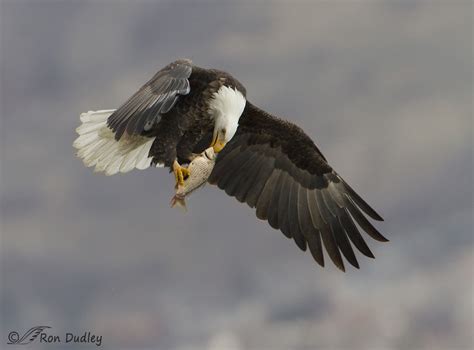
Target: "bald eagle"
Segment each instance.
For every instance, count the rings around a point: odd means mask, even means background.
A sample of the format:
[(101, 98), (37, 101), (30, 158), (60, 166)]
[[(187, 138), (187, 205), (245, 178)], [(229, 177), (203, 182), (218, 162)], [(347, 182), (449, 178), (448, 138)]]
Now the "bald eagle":
[(331, 261), (344, 272), (343, 256), (352, 266), (359, 267), (352, 245), (368, 258), (374, 256), (361, 235), (360, 228), (377, 241), (388, 241), (365, 217), (380, 221), (384, 220), (334, 171), (318, 148), (302, 129), (287, 121), (278, 118), (260, 109), (247, 100), (246, 91), (242, 84), (227, 72), (195, 66), (190, 60), (182, 59), (171, 63), (157, 73), (119, 108), (115, 110), (90, 111), (81, 115), (82, 124), (77, 130), (79, 136), (74, 143), (78, 155), (87, 166), (94, 166), (96, 171), (111, 175), (151, 167), (167, 167), (174, 172), (177, 183), (182, 183), (190, 171), (180, 164), (187, 163), (196, 154), (211, 146), (217, 154), (216, 164), (207, 182), (216, 185), (228, 194), (256, 209), (256, 216), (295, 241), (297, 246), (304, 251), (308, 248), (317, 263), (324, 267), (323, 245)]

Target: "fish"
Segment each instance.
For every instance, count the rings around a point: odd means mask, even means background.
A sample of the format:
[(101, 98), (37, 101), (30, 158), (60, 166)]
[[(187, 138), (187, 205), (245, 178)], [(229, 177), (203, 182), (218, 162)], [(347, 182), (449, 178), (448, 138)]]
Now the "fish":
[(171, 200), (170, 204), (171, 208), (177, 206), (187, 211), (186, 202), (186, 198), (192, 193), (205, 185), (215, 165), (216, 154), (214, 151), (213, 147), (209, 147), (200, 154), (195, 157), (187, 167), (190, 173), (190, 174), (184, 181), (184, 185), (177, 185), (175, 193)]

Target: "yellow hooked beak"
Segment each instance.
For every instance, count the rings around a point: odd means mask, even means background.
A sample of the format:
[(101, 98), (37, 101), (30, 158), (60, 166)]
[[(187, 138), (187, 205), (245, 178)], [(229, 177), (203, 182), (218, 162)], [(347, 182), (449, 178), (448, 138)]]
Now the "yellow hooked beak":
[(225, 135), (223, 132), (219, 131), (218, 131), (214, 133), (213, 139), (211, 145), (213, 148), (215, 153), (217, 153), (221, 151), (225, 146), (226, 144), (225, 139)]

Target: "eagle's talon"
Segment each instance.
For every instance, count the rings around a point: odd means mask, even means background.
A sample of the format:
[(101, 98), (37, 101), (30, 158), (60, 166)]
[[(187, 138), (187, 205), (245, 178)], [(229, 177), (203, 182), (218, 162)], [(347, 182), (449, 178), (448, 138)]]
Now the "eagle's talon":
[(181, 166), (182, 177), (183, 175), (183, 180), (185, 180), (190, 176), (190, 172), (188, 168), (182, 167)]
[(173, 164), (173, 171), (175, 176), (176, 182), (175, 188), (176, 187), (185, 185), (184, 184), (184, 180), (188, 178), (190, 174), (189, 169), (183, 167), (175, 160)]

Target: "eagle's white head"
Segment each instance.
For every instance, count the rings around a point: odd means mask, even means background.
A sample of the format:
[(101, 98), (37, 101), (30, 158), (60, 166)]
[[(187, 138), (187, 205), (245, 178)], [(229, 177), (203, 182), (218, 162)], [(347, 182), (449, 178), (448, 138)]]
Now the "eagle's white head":
[(218, 91), (214, 93), (212, 98), (209, 103), (209, 110), (214, 120), (214, 127), (213, 140), (212, 144), (216, 151), (220, 151), (230, 139), (234, 136), (238, 126), (238, 122), (246, 104), (246, 100), (243, 94), (237, 89), (223, 85)]

